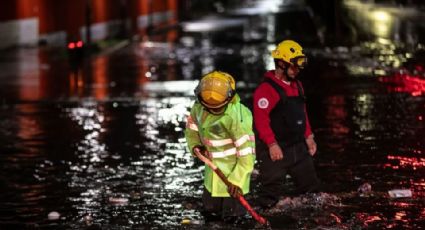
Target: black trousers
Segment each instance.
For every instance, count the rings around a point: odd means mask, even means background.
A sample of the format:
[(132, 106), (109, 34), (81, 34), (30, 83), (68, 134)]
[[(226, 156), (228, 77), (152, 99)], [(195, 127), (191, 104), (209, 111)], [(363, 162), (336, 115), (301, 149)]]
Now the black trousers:
[(301, 194), (309, 192), (318, 192), (320, 183), (315, 171), (312, 157), (308, 152), (307, 146), (303, 141), (287, 148), (282, 148), (283, 154), (283, 160), (272, 161), (267, 147), (263, 145), (258, 145), (257, 152), (260, 173), (259, 178), (259, 204), (264, 207), (270, 207), (274, 205), (282, 194), (283, 189), (282, 186), (287, 174), (289, 174), (293, 180), (296, 187), (296, 193)]
[(244, 208), (239, 202), (239, 201), (231, 197), (212, 197), (210, 192), (204, 188), (202, 199), (204, 206), (204, 210), (206, 213), (206, 215), (214, 215), (221, 218), (232, 217), (242, 216), (246, 214), (246, 212)]

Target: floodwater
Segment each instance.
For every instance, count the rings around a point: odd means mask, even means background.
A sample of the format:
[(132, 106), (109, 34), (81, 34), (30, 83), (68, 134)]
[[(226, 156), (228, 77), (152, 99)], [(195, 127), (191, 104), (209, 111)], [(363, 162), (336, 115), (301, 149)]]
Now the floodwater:
[[(163, 42), (162, 37), (153, 42), (132, 43), (114, 53), (104, 53), (87, 60), (77, 69), (71, 69), (62, 54), (43, 49), (27, 49), (3, 52), (0, 58), (0, 97), (0, 189), (0, 229), (7, 229), (218, 229), (246, 229), (256, 227), (252, 220), (237, 226), (224, 223), (205, 223), (201, 212), (202, 177), (203, 165), (187, 152), (183, 133), (185, 118), (194, 99), (193, 90), (201, 74), (217, 68), (229, 72), (239, 81), (237, 87), (245, 104), (250, 102), (250, 94), (265, 70), (270, 68), (269, 50), (273, 48), (269, 43), (261, 43), (216, 45), (205, 36), (201, 42), (193, 42), (189, 36), (176, 43)], [(324, 193), (282, 200), (279, 207), (266, 215), (274, 229), (421, 229), (425, 223), (425, 121), (425, 83), (423, 39), (412, 45), (406, 34), (406, 41), (392, 42), (392, 38), (379, 37), (348, 47), (317, 46), (306, 48), (311, 61), (300, 77), (306, 89), (308, 110), (318, 146), (315, 162), (323, 187)], [(412, 197), (390, 198), (388, 190), (405, 189), (412, 192)], [(249, 201), (255, 200), (256, 184), (256, 171), (253, 176), (253, 192), (247, 197)], [(284, 187), (290, 192), (292, 186), (291, 181)], [(190, 220), (190, 224), (183, 225), (181, 220)]]

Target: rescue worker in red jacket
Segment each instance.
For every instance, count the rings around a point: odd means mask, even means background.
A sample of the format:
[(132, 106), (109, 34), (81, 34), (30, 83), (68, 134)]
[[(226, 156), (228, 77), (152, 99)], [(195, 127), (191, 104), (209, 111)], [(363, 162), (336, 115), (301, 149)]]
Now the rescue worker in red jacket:
[(282, 193), (282, 182), (286, 179), (286, 174), (290, 175), (296, 187), (297, 193), (316, 192), (319, 186), (319, 181), (316, 175), (312, 157), (316, 152), (317, 148), (306, 111), (304, 92), (301, 82), (295, 78), (308, 61), (300, 45), (296, 42), (291, 40), (284, 40), (272, 52), (275, 64), (275, 69), (265, 73), (264, 80), (256, 89), (253, 97), (254, 101), (253, 106), (254, 123), (259, 139), (257, 143), (257, 156), (260, 170), (259, 205), (266, 209), (275, 205)]

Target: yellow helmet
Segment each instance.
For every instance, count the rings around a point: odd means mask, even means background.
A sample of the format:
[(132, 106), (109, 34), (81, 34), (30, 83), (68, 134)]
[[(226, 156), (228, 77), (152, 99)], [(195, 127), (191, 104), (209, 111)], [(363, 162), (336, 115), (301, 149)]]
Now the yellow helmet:
[(304, 54), (302, 50), (303, 48), (296, 42), (292, 40), (285, 40), (278, 44), (278, 45), (276, 49), (272, 51), (272, 57), (275, 59), (280, 59), (288, 63), (296, 66), (300, 68), (303, 68), (307, 63), (307, 58)]
[(233, 78), (230, 74), (224, 72), (218, 71), (213, 71), (203, 76), (199, 84), (195, 90), (195, 93), (198, 98), (199, 102), (207, 108), (211, 109), (215, 109), (223, 107), (229, 103), (235, 94), (235, 82)]

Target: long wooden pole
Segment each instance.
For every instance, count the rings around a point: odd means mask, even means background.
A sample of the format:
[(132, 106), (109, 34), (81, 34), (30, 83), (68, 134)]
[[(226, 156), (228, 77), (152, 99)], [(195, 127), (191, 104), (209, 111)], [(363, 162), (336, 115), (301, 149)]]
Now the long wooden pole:
[[(269, 222), (263, 217), (256, 212), (249, 204), (243, 196), (242, 194), (238, 194), (237, 198), (236, 198), (249, 213), (256, 221), (263, 225), (268, 226), (269, 226)], [(201, 153), (195, 148), (195, 153), (197, 157), (211, 168), (220, 178), (226, 185), (228, 187), (232, 185), (228, 180), (227, 178), (219, 168), (211, 161)]]

